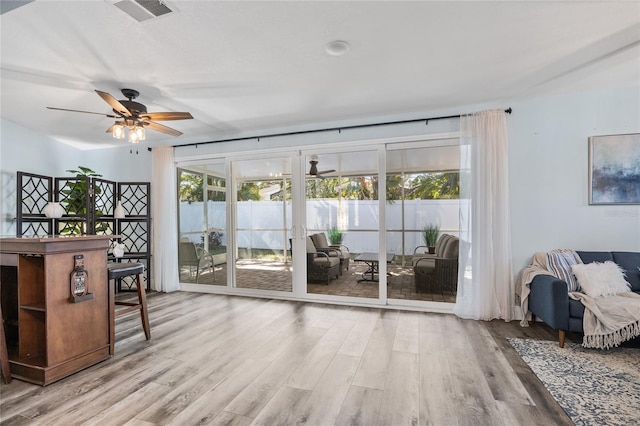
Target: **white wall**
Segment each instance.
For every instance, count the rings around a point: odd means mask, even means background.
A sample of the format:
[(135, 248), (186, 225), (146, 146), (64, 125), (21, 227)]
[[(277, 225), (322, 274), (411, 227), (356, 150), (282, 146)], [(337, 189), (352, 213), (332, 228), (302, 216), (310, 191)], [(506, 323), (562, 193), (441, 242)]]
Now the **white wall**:
[(588, 136), (640, 132), (640, 87), (634, 87), (607, 91), (564, 95), (510, 103), (515, 112), (508, 119), (510, 151), (510, 179), (513, 265), (515, 273), (528, 263), (533, 253), (558, 248), (569, 248), (578, 250), (625, 251), (640, 251), (640, 206), (589, 206), (588, 201)]
[(0, 235), (15, 235), (16, 197), (17, 184), (15, 172), (19, 171), (58, 177), (71, 175), (65, 171), (82, 166), (88, 167), (101, 174), (106, 179), (117, 181), (151, 181), (151, 154), (144, 146), (138, 150), (139, 154), (130, 154), (128, 146), (116, 148), (92, 150), (80, 150), (59, 142), (47, 136), (27, 129), (3, 119), (0, 123), (0, 178), (2, 185), (2, 195), (0, 207)]

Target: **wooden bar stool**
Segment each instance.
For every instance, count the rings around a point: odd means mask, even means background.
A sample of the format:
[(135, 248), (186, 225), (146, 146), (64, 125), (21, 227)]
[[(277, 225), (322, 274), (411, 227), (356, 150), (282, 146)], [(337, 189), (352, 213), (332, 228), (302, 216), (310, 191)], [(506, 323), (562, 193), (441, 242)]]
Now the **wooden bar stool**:
[[(147, 340), (150, 340), (150, 330), (146, 300), (146, 292), (143, 284), (142, 275), (144, 271), (144, 265), (140, 263), (112, 263), (108, 264), (108, 273), (110, 297), (112, 301), (110, 308), (111, 323), (110, 328), (110, 353), (114, 354), (115, 336), (115, 318), (129, 313), (138, 310), (140, 311), (142, 326)], [(135, 278), (138, 298), (138, 302), (123, 302), (115, 301), (115, 279), (136, 275)], [(115, 309), (115, 305), (123, 306), (127, 308)]]

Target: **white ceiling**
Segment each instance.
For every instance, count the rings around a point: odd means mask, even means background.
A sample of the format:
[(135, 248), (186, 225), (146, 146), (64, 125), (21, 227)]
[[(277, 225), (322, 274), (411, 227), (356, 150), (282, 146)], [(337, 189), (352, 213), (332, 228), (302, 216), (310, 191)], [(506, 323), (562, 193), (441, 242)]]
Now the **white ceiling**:
[[(112, 4), (117, 0), (69, 1), (37, 0), (1, 14), (1, 117), (68, 143), (97, 147), (111, 146), (115, 141), (105, 131), (113, 121), (102, 116), (47, 110), (46, 106), (110, 113), (110, 107), (93, 92), (97, 88), (123, 100), (119, 90), (126, 87), (142, 92), (138, 100), (152, 111), (190, 111), (195, 119), (164, 123), (185, 133), (177, 138), (149, 131), (145, 143), (154, 145), (209, 141), (232, 136), (249, 135), (421, 117), (434, 112), (460, 113), (465, 106), (493, 103), (509, 107), (509, 101), (556, 92), (640, 85), (640, 2), (632, 1), (391, 2), (315, 2), (165, 1), (174, 13), (139, 23)], [(347, 40), (352, 47), (345, 56), (329, 56), (325, 51), (325, 44), (333, 40)]]

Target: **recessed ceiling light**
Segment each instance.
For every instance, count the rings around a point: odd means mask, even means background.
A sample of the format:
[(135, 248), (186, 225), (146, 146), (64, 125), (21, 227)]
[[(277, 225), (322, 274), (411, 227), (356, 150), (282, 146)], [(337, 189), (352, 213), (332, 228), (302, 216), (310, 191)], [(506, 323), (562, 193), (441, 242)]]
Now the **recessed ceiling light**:
[(349, 50), (350, 46), (348, 42), (340, 40), (336, 40), (328, 43), (325, 47), (327, 53), (333, 56), (340, 56), (345, 54)]

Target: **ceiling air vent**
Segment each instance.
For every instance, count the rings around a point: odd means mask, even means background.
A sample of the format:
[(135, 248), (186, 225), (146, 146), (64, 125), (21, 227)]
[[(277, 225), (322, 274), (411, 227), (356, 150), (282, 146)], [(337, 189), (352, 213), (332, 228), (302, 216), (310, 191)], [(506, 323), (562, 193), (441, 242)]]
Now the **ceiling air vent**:
[(114, 5), (135, 19), (140, 22), (153, 18), (161, 16), (173, 11), (168, 7), (164, 1), (160, 0), (123, 0), (114, 3)]

